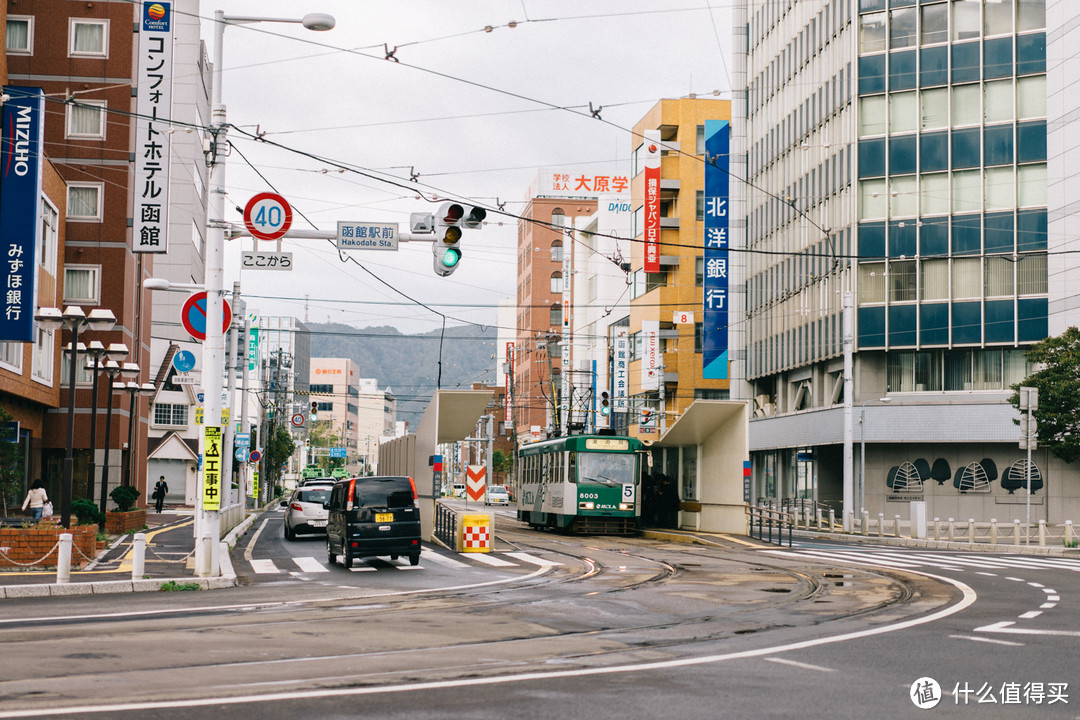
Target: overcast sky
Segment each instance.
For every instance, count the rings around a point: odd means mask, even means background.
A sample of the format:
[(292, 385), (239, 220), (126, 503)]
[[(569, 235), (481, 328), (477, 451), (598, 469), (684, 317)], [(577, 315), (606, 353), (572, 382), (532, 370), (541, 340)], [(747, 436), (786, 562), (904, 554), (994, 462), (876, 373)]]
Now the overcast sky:
[[(240, 222), (238, 211), (254, 193), (277, 188), (295, 208), (294, 228), (334, 229), (338, 220), (398, 223), (407, 232), (409, 213), (433, 211), (432, 195), (471, 199), (488, 206), (504, 201), (507, 212), (520, 213), (531, 182), (542, 167), (628, 172), (632, 138), (627, 130), (659, 99), (690, 95), (729, 98), (730, 9), (725, 0), (589, 0), (222, 0), (216, 5), (203, 2), (202, 15), (210, 19), (218, 6), (233, 16), (298, 17), (310, 11), (334, 14), (338, 27), (328, 32), (311, 32), (298, 25), (264, 23), (227, 28), (225, 33), (223, 95), (230, 123), (274, 142), (354, 168), (375, 179), (231, 133), (236, 149), (226, 164), (227, 220)], [(306, 316), (313, 322), (336, 321), (359, 327), (391, 323), (407, 333), (438, 328), (440, 318), (377, 281), (355, 264), (341, 262), (331, 242), (323, 240), (285, 240), (297, 268), (291, 273), (245, 271), (241, 290), (261, 313)], [(391, 286), (449, 316), (448, 325), (460, 320), (494, 324), (497, 300), (514, 296), (516, 281), (516, 221), (491, 214), (488, 226), (463, 237), (463, 261), (455, 274), (445, 279), (433, 275), (430, 244), (404, 244), (398, 252), (353, 253), (354, 258)], [(250, 250), (250, 239), (229, 242), (226, 249), (226, 285), (237, 276), (241, 243)], [(205, 22), (203, 34), (212, 55), (212, 23)], [(600, 108), (604, 123), (589, 117), (588, 104)], [(385, 60), (384, 44), (395, 53), (400, 63)], [(575, 107), (577, 114), (549, 107)], [(259, 178), (240, 154), (266, 178)]]

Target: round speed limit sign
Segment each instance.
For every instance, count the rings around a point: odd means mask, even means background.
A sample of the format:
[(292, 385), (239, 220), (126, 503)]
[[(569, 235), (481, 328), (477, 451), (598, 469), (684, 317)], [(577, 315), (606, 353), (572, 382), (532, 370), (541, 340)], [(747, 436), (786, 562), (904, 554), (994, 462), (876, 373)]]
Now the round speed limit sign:
[(244, 224), (253, 237), (263, 240), (276, 240), (284, 236), (292, 224), (292, 211), (287, 201), (282, 196), (275, 193), (260, 193), (250, 199), (244, 209)]

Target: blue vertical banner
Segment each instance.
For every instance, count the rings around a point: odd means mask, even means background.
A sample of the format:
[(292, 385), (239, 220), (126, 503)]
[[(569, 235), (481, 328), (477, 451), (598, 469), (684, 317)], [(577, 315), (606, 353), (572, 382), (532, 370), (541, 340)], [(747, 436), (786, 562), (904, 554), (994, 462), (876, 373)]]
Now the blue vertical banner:
[(729, 184), (730, 120), (705, 120), (705, 142), (706, 162), (704, 172), (704, 224), (703, 335), (703, 379), (728, 379), (728, 352)]
[(0, 341), (34, 342), (34, 315), (36, 302), (38, 233), (42, 232), (40, 216), (42, 198), (44, 95), (41, 88), (5, 87), (4, 92), (11, 98), (3, 104), (2, 147), (0, 154), (0, 214), (3, 229), (0, 244), (5, 276), (3, 282), (3, 309), (0, 313)]

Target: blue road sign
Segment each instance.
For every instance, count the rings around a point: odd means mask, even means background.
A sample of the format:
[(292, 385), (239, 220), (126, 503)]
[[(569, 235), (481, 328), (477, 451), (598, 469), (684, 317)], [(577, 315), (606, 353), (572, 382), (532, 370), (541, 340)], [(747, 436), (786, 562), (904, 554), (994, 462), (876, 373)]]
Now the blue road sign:
[(335, 447), (333, 448), (329, 448), (328, 456), (332, 458), (346, 458), (346, 448), (342, 447)]
[(193, 352), (185, 350), (180, 350), (174, 354), (172, 361), (173, 366), (178, 372), (187, 373), (194, 369), (196, 362), (196, 358)]
[(245, 448), (238, 448), (235, 453), (236, 459), (240, 462), (246, 462), (248, 458), (248, 450)]
[(234, 437), (234, 444), (238, 447), (249, 447), (251, 438), (249, 433), (245, 433), (237, 432)]

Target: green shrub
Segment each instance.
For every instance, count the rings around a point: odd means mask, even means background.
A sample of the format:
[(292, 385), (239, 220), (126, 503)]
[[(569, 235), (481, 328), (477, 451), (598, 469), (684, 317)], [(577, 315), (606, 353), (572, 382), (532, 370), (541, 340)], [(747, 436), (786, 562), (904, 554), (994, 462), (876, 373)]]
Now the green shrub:
[(127, 512), (134, 508), (137, 498), (141, 495), (140, 491), (132, 486), (119, 486), (111, 491), (110, 496), (117, 506), (119, 512)]
[(195, 591), (200, 590), (200, 584), (193, 582), (181, 583), (171, 580), (162, 584), (159, 591), (166, 592)]
[(73, 501), (71, 507), (71, 511), (77, 518), (76, 525), (98, 525), (102, 519), (101, 513), (94, 502), (88, 499), (80, 498)]

